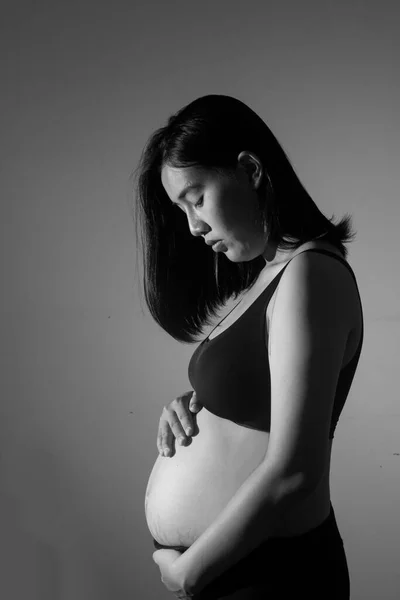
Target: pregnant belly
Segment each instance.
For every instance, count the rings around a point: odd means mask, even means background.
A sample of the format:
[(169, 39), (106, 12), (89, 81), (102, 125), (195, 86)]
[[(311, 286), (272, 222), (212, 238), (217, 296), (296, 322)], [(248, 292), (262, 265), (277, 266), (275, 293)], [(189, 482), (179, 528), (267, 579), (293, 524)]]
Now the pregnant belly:
[(145, 510), (148, 527), (153, 537), (161, 544), (190, 546), (216, 518), (245, 480), (262, 461), (268, 447), (269, 433), (250, 429), (214, 415), (204, 408), (197, 414), (198, 435), (192, 438), (190, 446), (175, 445), (175, 455), (171, 458), (158, 456), (151, 473), (146, 492)]

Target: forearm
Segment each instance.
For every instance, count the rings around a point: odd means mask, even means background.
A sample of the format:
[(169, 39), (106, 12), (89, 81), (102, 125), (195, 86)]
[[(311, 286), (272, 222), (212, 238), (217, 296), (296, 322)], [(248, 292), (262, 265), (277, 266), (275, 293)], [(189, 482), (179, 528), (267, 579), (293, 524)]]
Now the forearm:
[(175, 566), (185, 584), (185, 589), (193, 593), (200, 592), (204, 587), (247, 555), (273, 534), (279, 519), (283, 512), (295, 506), (310, 494), (310, 488), (304, 484), (302, 476), (298, 475), (284, 481), (279, 478), (263, 463), (252, 472), (218, 516), (195, 542), (177, 559)]

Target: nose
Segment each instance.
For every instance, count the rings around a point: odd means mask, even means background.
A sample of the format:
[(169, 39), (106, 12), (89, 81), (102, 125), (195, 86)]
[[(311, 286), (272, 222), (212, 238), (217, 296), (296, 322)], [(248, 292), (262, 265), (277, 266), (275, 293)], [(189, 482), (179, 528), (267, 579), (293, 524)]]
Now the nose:
[(206, 233), (204, 225), (199, 219), (194, 219), (188, 216), (188, 221), (190, 233), (195, 237), (199, 237), (205, 234)]
[(197, 228), (195, 229), (190, 229), (191, 234), (195, 237), (200, 237), (206, 234), (204, 228)]

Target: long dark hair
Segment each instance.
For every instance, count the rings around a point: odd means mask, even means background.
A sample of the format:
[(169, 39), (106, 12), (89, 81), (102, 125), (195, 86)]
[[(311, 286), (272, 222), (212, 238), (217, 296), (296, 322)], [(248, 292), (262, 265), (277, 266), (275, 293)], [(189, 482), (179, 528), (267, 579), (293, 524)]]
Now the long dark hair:
[(207, 95), (193, 101), (168, 119), (167, 125), (156, 130), (150, 137), (142, 153), (138, 166), (133, 173), (136, 201), (133, 206), (135, 210), (136, 238), (138, 242), (138, 225), (141, 225), (142, 254), (144, 265), (144, 287), (146, 303), (152, 316), (161, 327), (176, 340), (193, 344), (222, 306), (231, 296), (235, 298), (254, 283), (266, 263), (261, 256), (247, 262), (235, 263), (226, 258), (223, 253), (211, 252), (202, 239), (192, 235), (189, 230), (185, 214), (173, 207), (161, 183), (161, 169), (166, 164), (176, 168), (195, 166), (231, 175), (237, 165), (237, 157), (243, 149), (255, 153), (262, 162), (264, 175), (259, 195), (260, 218), (268, 239), (276, 243), (282, 250), (295, 249), (318, 236), (336, 246), (346, 259), (348, 250), (343, 246), (355, 237), (351, 224), (352, 218), (348, 213), (337, 224), (323, 215), (302, 185), (282, 147), (262, 119), (243, 102), (225, 95)]

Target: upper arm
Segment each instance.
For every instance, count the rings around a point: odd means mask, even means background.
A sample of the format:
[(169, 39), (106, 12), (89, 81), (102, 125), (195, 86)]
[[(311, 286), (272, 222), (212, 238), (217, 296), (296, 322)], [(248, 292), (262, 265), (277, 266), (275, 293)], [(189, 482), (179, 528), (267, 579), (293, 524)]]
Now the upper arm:
[(314, 487), (321, 479), (326, 462), (329, 432), (335, 393), (350, 327), (346, 306), (349, 290), (348, 272), (339, 261), (330, 260), (323, 256), (310, 253), (303, 253), (289, 263), (279, 283), (269, 329), (269, 363), (271, 383), (271, 417), (269, 442), (265, 460), (276, 468), (278, 473), (283, 477), (301, 474), (306, 487)]

